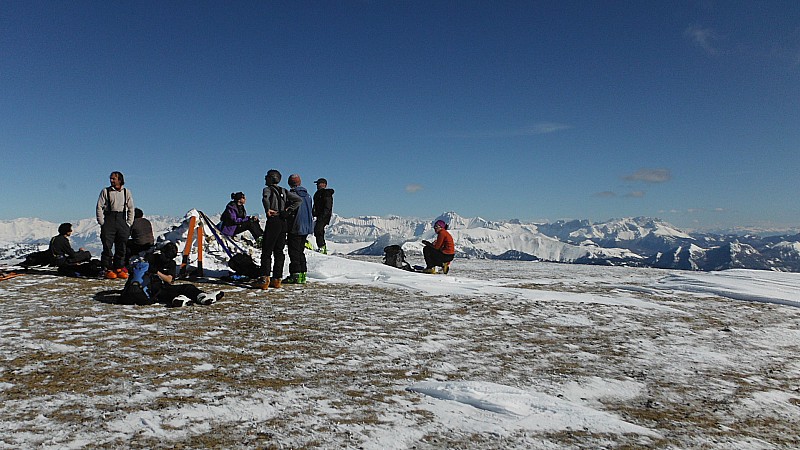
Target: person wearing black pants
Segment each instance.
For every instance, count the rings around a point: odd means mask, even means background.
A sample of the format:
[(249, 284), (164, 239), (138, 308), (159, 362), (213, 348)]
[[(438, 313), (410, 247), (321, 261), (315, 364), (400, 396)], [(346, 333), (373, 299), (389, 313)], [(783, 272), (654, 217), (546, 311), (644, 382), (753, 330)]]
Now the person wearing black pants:
[(290, 260), (289, 267), (290, 276), (283, 280), (283, 283), (292, 284), (305, 284), (308, 269), (305, 254), (305, 248), (308, 234), (313, 231), (312, 202), (312, 198), (305, 188), (301, 184), (301, 177), (297, 174), (291, 174), (288, 180), (290, 188), (290, 194), (296, 195), (301, 201), (298, 208), (291, 214), (288, 223), (288, 232), (287, 237), (288, 251)]
[(314, 223), (314, 234), (317, 246), (317, 251), (327, 255), (327, 248), (325, 238), (325, 227), (329, 224), (332, 217), (333, 198), (334, 190), (327, 188), (327, 180), (323, 177), (315, 181), (317, 189), (313, 196), (313, 217), (316, 219)]
[(178, 251), (176, 244), (168, 242), (157, 252), (151, 255), (149, 268), (147, 276), (151, 277), (150, 287), (153, 300), (171, 307), (177, 307), (186, 306), (192, 303), (204, 305), (209, 305), (221, 299), (224, 294), (223, 290), (210, 293), (206, 293), (192, 284), (187, 283), (173, 284), (177, 274), (177, 265), (175, 261)]
[[(254, 287), (264, 289), (271, 288), (280, 288), (285, 258), (283, 251), (286, 245), (287, 219), (298, 207), (300, 202), (298, 197), (278, 185), (281, 179), (281, 173), (277, 170), (273, 169), (268, 171), (265, 177), (266, 185), (262, 193), (262, 202), (267, 216), (265, 228), (262, 240), (261, 270), (259, 278), (255, 282)], [(270, 279), (270, 268), (272, 268), (272, 276)]]
[(101, 257), (101, 264), (105, 272), (105, 277), (110, 279), (119, 278), (127, 278), (127, 273), (124, 268), (127, 241), (130, 235), (130, 229), (134, 220), (134, 203), (130, 191), (124, 187), (124, 177), (121, 172), (115, 171), (110, 174), (110, 186), (103, 189), (97, 201), (96, 214), (97, 221), (101, 228), (100, 238), (103, 246), (103, 251)]

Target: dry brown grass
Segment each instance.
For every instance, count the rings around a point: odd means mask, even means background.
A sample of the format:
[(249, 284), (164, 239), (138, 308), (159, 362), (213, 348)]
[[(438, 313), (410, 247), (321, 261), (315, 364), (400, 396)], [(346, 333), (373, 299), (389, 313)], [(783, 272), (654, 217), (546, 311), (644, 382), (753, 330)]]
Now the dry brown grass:
[[(385, 414), (389, 409), (428, 431), (415, 443), (416, 448), (493, 448), (535, 446), (569, 448), (722, 448), (754, 440), (779, 448), (798, 447), (795, 424), (780, 411), (751, 411), (741, 405), (760, 391), (798, 392), (797, 381), (788, 375), (793, 360), (753, 351), (762, 324), (800, 320), (781, 307), (710, 299), (688, 303), (684, 314), (646, 313), (615, 306), (529, 302), (498, 298), (425, 298), (409, 293), (349, 285), (310, 285), (266, 292), (229, 287), (222, 302), (205, 308), (124, 307), (97, 302), (99, 292), (121, 287), (110, 281), (67, 279), (43, 276), (14, 278), (15, 292), (0, 300), (1, 383), (9, 383), (1, 392), (0, 424), (15, 432), (0, 438), (2, 444), (12, 447), (25, 432), (41, 436), (35, 443), (69, 444), (68, 437), (49, 438), (43, 423), (100, 439), (85, 447), (210, 448), (355, 448), (373, 429), (392, 426)], [(538, 433), (523, 430), (503, 436), (430, 428), (435, 416), (416, 406), (418, 395), (404, 391), (404, 386), (435, 377), (459, 380), (483, 380), (513, 386), (538, 386), (556, 396), (562, 382), (597, 377), (610, 380), (634, 380), (646, 386), (642, 395), (630, 401), (602, 400), (597, 407), (660, 433), (662, 438), (592, 433), (584, 430)], [(245, 399), (267, 394), (276, 414), (258, 423), (248, 419), (197, 424), (165, 420), (160, 427), (184, 433), (166, 441), (143, 432), (121, 435), (104, 430), (105, 424), (142, 411), (178, 411), (223, 404), (230, 396)], [(694, 360), (684, 343), (725, 354), (730, 363), (714, 365)], [(613, 294), (614, 289), (528, 283), (525, 288)], [(592, 326), (573, 326), (550, 323), (550, 318), (573, 314), (589, 318)], [(789, 404), (800, 408), (796, 397)], [(398, 404), (399, 397), (411, 407)]]

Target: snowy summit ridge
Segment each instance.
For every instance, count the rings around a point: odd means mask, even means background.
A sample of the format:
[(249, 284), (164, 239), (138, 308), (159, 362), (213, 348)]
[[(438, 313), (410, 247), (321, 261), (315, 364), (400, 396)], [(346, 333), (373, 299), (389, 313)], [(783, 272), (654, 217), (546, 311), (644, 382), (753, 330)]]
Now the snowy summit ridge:
[[(350, 218), (334, 215), (327, 231), (330, 251), (366, 255), (383, 255), (383, 247), (398, 243), (409, 255), (420, 255), (423, 240), (435, 240), (432, 222), (439, 219), (448, 223), (456, 245), (457, 257), (515, 260), (530, 260), (599, 265), (621, 265), (708, 271), (738, 268), (800, 272), (800, 235), (766, 237), (706, 234), (685, 232), (660, 219), (644, 217), (624, 218), (595, 223), (584, 220), (558, 221), (551, 223), (524, 223), (518, 220), (490, 221), (479, 217), (465, 218), (450, 210), (431, 220), (396, 216), (362, 216)], [(38, 219), (16, 219), (0, 222), (0, 259), (20, 259), (20, 254), (45, 245), (55, 233), (58, 225)], [(99, 228), (93, 219), (83, 219), (75, 223), (72, 241), (74, 248), (84, 247), (99, 255)], [(163, 236), (183, 223), (185, 218), (149, 216), (157, 236)]]

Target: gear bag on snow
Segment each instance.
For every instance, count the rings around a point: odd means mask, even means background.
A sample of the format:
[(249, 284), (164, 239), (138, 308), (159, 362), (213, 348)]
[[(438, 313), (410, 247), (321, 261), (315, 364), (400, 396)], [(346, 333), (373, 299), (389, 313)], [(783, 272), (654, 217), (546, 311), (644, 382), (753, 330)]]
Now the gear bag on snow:
[(128, 278), (122, 292), (120, 299), (120, 303), (125, 304), (146, 305), (153, 304), (155, 300), (151, 299), (150, 284), (150, 276), (147, 272), (149, 268), (149, 263), (141, 258), (131, 261), (128, 272)]
[(228, 264), (231, 270), (238, 274), (254, 279), (259, 277), (260, 267), (255, 263), (250, 255), (243, 253), (237, 253), (231, 257)]
[(100, 261), (96, 259), (90, 259), (89, 261), (78, 264), (63, 264), (59, 266), (57, 272), (61, 275), (72, 277), (94, 277), (100, 275), (102, 268)]
[(52, 253), (48, 250), (44, 250), (42, 251), (38, 251), (27, 255), (24, 261), (19, 265), (26, 268), (33, 266), (45, 266), (50, 265), (54, 263), (54, 258)]
[(412, 269), (409, 263), (405, 261), (405, 255), (400, 245), (391, 245), (384, 248), (384, 264), (405, 270), (412, 270)]

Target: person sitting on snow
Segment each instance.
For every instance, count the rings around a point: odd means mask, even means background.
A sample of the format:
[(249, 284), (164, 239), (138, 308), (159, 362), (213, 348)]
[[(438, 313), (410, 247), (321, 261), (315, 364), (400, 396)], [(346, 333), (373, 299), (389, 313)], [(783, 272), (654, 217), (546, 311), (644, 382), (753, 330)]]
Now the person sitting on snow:
[(88, 276), (93, 275), (97, 272), (96, 267), (90, 267), (84, 264), (91, 261), (91, 254), (82, 247), (76, 252), (72, 247), (69, 238), (73, 232), (73, 227), (71, 223), (62, 223), (58, 229), (58, 235), (51, 238), (48, 251), (52, 257), (52, 264), (57, 266), (60, 274), (72, 276), (78, 276), (83, 275)]
[(424, 245), (423, 254), (426, 264), (425, 273), (435, 273), (435, 267), (440, 266), (443, 268), (443, 273), (448, 273), (449, 269), (449, 263), (453, 260), (455, 252), (454, 241), (451, 235), (447, 230), (448, 226), (443, 220), (437, 220), (434, 224), (434, 230), (437, 234), (437, 238), (434, 243), (424, 240), (422, 241)]
[(221, 233), (227, 236), (233, 237), (245, 231), (249, 231), (257, 243), (264, 233), (256, 216), (248, 216), (245, 209), (246, 197), (242, 192), (231, 193), (231, 199), (221, 217)]
[(134, 220), (130, 230), (130, 238), (127, 244), (128, 261), (131, 256), (151, 249), (154, 245), (155, 241), (152, 225), (148, 219), (144, 218), (143, 211), (139, 208), (134, 208)]
[(175, 243), (167, 242), (160, 250), (151, 255), (149, 263), (148, 274), (150, 278), (150, 292), (151, 300), (168, 306), (177, 307), (185, 306), (193, 302), (197, 304), (209, 305), (221, 299), (224, 294), (223, 290), (210, 293), (206, 293), (190, 283), (173, 284), (177, 274), (177, 266), (175, 259), (178, 253), (178, 248)]

